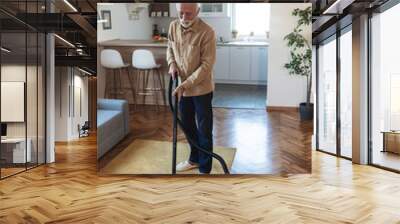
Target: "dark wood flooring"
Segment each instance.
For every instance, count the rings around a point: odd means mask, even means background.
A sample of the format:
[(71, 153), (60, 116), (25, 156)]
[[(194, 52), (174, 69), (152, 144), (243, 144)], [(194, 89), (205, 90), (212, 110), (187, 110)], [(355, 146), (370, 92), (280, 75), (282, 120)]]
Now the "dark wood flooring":
[[(236, 157), (232, 169), (232, 173), (237, 174), (282, 174), (309, 173), (311, 170), (311, 145), (312, 125), (312, 121), (304, 122), (300, 121), (297, 112), (266, 112), (265, 110), (247, 109), (236, 109), (214, 108), (214, 145), (220, 146), (237, 148)], [(100, 170), (114, 157), (136, 139), (147, 139), (168, 141), (172, 141), (172, 116), (167, 107), (163, 108), (158, 111), (153, 106), (140, 106), (134, 111), (132, 107), (130, 127), (132, 132), (119, 144), (115, 148), (100, 159), (97, 166)], [(179, 132), (178, 141), (186, 141), (182, 132)]]

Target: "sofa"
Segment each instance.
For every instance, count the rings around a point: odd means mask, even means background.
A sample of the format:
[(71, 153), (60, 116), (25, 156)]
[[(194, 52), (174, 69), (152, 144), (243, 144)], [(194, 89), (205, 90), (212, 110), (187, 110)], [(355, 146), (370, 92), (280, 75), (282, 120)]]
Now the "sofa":
[(125, 137), (129, 132), (129, 112), (128, 103), (126, 100), (110, 99), (98, 99), (97, 104), (97, 143), (98, 147), (97, 152), (97, 158), (101, 157), (109, 151)]

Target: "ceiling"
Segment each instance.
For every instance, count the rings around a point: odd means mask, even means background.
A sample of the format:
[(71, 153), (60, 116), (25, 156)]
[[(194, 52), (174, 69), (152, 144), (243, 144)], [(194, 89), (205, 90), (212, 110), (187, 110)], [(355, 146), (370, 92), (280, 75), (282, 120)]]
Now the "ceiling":
[(390, 0), (314, 0), (313, 3), (313, 24), (312, 29), (313, 43), (316, 44), (334, 34), (337, 30), (345, 27), (352, 23), (352, 18), (360, 15), (369, 11), (372, 11)]
[[(13, 50), (7, 54), (8, 58), (22, 59), (27, 54), (29, 59), (34, 56), (38, 48), (32, 44), (25, 45), (25, 32), (41, 33), (48, 32), (53, 32), (57, 35), (55, 39), (56, 66), (61, 65), (75, 66), (80, 67), (95, 74), (97, 65), (96, 60), (96, 49), (97, 45), (96, 40), (96, 33), (97, 19), (96, 6), (98, 1), (92, 0), (71, 0), (67, 1), (61, 0), (49, 0), (46, 9), (46, 1), (28, 0), (0, 0), (0, 22), (2, 33), (2, 45)], [(28, 41), (30, 41), (32, 35), (28, 35)], [(48, 13), (51, 7), (53, 13)]]
[[(64, 65), (82, 66), (96, 74), (96, 52), (97, 43), (96, 39), (97, 13), (96, 11), (97, 3), (118, 2), (136, 2), (132, 0), (120, 1), (122, 0), (47, 0), (49, 6), (46, 8), (46, 0), (0, 0), (0, 23), (3, 34), (2, 43), (9, 43), (8, 47), (15, 48), (15, 54), (26, 54), (25, 49), (25, 39), (21, 33), (25, 33), (26, 29), (33, 32), (55, 32), (60, 38), (55, 38), (56, 50), (56, 65)], [(351, 23), (351, 18), (367, 10), (372, 9), (388, 1), (389, 0), (278, 0), (260, 1), (257, 0), (249, 2), (268, 2), (272, 3), (281, 2), (307, 2), (312, 3), (313, 13), (313, 24), (312, 28), (313, 38), (313, 42), (317, 42), (335, 32), (337, 25), (344, 26), (348, 23)], [(36, 48), (34, 43), (28, 45), (28, 54)], [(48, 13), (51, 7), (53, 13)], [(144, 2), (153, 2), (151, 1), (141, 1)]]

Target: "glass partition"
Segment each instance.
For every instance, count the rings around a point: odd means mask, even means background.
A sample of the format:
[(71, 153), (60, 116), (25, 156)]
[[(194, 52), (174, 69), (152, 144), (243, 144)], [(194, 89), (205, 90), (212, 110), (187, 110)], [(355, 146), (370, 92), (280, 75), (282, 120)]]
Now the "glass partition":
[(351, 26), (349, 26), (340, 37), (340, 123), (340, 137), (341, 141), (340, 154), (345, 157), (350, 158), (352, 157), (352, 37)]
[[(0, 151), (0, 178), (2, 179), (36, 166), (45, 162), (45, 62), (46, 58), (45, 45), (46, 44), (45, 35), (31, 26), (17, 19), (26, 15), (25, 12), (32, 13), (37, 13), (43, 10), (43, 1), (29, 2), (27, 6), (25, 1), (19, 1), (15, 13), (8, 13), (0, 12), (0, 49), (1, 53), (0, 62), (0, 88), (1, 92), (0, 103), (1, 138)], [(15, 1), (1, 1), (0, 7), (11, 7), (15, 5)]]
[(336, 153), (336, 83), (336, 42), (335, 35), (328, 40), (320, 45), (318, 49), (318, 75), (319, 73), (318, 82), (318, 125), (318, 149), (324, 151), (331, 153)]
[(1, 38), (2, 53), (1, 62), (1, 112), (2, 134), (1, 145), (2, 167), (2, 177), (8, 176), (22, 171), (26, 169), (26, 160), (30, 158), (30, 150), (26, 151), (26, 135), (27, 131), (26, 120), (25, 100), (26, 90), (26, 77), (27, 71), (26, 60), (27, 56), (26, 47), (26, 35), (23, 31), (18, 33), (2, 33)]
[(372, 143), (372, 149), (371, 160), (372, 164), (395, 170), (400, 171), (400, 65), (398, 57), (400, 50), (400, 33), (398, 27), (398, 21), (400, 21), (400, 3), (384, 12), (373, 16), (371, 20), (372, 24), (372, 71), (371, 78), (370, 119), (371, 123), (370, 128), (370, 132)]

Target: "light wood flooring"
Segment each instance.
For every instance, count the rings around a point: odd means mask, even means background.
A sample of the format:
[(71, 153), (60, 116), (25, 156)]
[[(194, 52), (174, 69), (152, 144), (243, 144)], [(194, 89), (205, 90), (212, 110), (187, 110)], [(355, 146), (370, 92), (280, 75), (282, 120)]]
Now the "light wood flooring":
[(66, 144), (56, 144), (56, 163), (42, 166), (0, 181), (0, 223), (153, 223), (297, 223), (365, 223), (378, 224), (400, 223), (400, 175), (369, 166), (353, 165), (350, 161), (338, 158), (319, 152), (312, 152), (313, 163), (312, 174), (301, 174), (285, 176), (249, 176), (241, 175), (226, 177), (195, 176), (191, 177), (176, 177), (154, 176), (146, 177), (114, 176), (102, 177), (96, 173), (96, 141), (94, 136)]
[(393, 153), (389, 152), (382, 152), (377, 150), (373, 152), (373, 156), (372, 160), (374, 164), (390, 168), (396, 170), (400, 170), (400, 154)]

